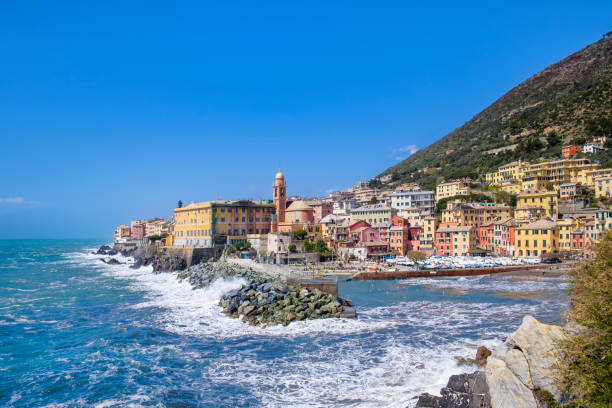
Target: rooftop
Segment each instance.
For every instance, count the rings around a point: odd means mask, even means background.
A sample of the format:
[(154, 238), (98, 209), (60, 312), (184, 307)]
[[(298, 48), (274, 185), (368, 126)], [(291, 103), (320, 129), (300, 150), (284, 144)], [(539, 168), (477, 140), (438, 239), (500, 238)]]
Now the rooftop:
[(520, 230), (532, 230), (551, 229), (555, 228), (557, 226), (556, 222), (553, 221), (547, 218), (542, 218), (544, 219), (541, 219), (518, 228)]

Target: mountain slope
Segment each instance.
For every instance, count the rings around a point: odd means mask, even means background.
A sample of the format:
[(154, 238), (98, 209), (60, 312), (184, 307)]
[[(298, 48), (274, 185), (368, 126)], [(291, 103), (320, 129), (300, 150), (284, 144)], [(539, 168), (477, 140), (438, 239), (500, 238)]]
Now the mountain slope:
[[(570, 142), (583, 143), (593, 137), (603, 135), (612, 136), (612, 38), (605, 38), (548, 67), (515, 87), (462, 126), (426, 148), (418, 151), (405, 160), (384, 171), (381, 175), (391, 174), (394, 183), (417, 181), (427, 188), (432, 188), (442, 177), (447, 178), (468, 176), (475, 177), (513, 160), (535, 160), (539, 158), (559, 157), (561, 144)], [(612, 164), (611, 149), (595, 156), (604, 166)], [(489, 151), (504, 147), (506, 150), (495, 154)]]

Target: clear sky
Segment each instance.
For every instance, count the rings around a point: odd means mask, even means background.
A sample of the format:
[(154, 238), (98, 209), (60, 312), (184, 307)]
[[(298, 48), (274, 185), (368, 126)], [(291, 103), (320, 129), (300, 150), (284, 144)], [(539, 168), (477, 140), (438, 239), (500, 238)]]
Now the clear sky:
[(0, 238), (87, 237), (111, 237), (114, 226), (134, 218), (170, 217), (178, 199), (187, 202), (217, 199), (270, 198), (274, 174), (280, 166), (287, 177), (289, 195), (322, 195), (329, 190), (346, 188), (362, 179), (368, 179), (458, 127), (522, 80), (598, 39), (611, 28), (612, 1), (492, 2), (488, 3), (446, 2), (301, 2), (192, 2), (119, 1), (79, 2), (30, 2), (3, 0), (0, 7)]

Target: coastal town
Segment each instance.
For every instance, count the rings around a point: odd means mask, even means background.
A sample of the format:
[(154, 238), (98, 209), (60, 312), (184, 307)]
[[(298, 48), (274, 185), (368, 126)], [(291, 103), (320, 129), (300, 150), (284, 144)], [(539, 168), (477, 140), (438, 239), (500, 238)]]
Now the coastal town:
[(363, 181), (344, 191), (334, 191), (323, 197), (301, 197), (287, 190), (285, 174), (279, 169), (273, 179), (271, 200), (220, 200), (183, 203), (179, 201), (171, 219), (134, 220), (115, 229), (114, 243), (126, 245), (149, 245), (179, 248), (220, 248), (226, 253), (268, 264), (303, 264), (333, 260), (348, 262), (394, 262), (408, 265), (434, 257), (501, 257), (548, 262), (591, 257), (593, 247), (612, 226), (611, 194), (612, 168), (603, 168), (589, 155), (606, 149), (607, 137), (596, 137), (581, 146), (563, 146), (560, 158), (536, 162), (516, 161), (503, 165), (494, 171), (471, 178), (440, 180), (434, 189), (425, 189), (415, 183), (398, 183), (391, 174), (385, 174), (367, 182)]

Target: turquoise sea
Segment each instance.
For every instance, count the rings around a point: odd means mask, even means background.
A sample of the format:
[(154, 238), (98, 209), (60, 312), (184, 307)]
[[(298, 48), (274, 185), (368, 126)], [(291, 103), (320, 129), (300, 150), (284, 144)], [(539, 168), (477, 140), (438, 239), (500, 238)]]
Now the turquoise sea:
[(557, 277), (468, 277), (369, 282), (340, 282), (340, 294), (353, 300), (359, 312), (356, 320), (329, 319), (294, 323), (286, 327), (254, 328), (221, 314), (217, 299), (226, 291), (241, 284), (237, 281), (219, 281), (205, 290), (192, 290), (187, 283), (178, 283), (173, 273), (153, 274), (148, 266), (134, 271), (124, 265), (108, 266), (90, 252), (106, 241), (26, 240), (22, 241), (0, 241), (0, 407), (314, 407), (402, 407), (414, 405), (420, 392), (437, 393), (452, 374), (476, 369), (457, 365), (456, 357), (472, 357), (479, 345), (493, 346), (518, 327), (524, 315), (530, 314), (546, 322), (562, 323), (561, 316), (567, 304), (565, 279)]

